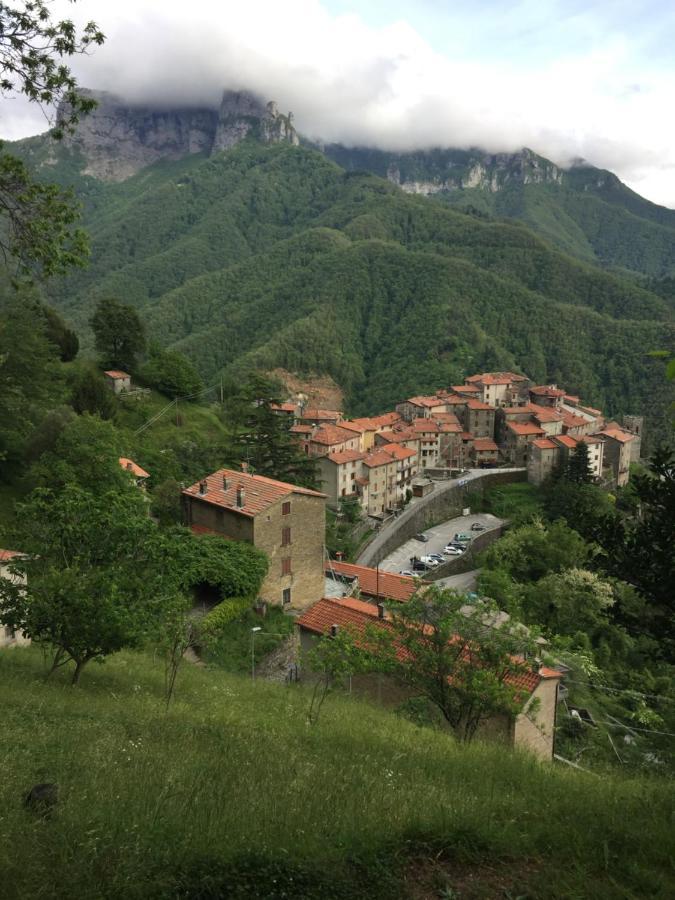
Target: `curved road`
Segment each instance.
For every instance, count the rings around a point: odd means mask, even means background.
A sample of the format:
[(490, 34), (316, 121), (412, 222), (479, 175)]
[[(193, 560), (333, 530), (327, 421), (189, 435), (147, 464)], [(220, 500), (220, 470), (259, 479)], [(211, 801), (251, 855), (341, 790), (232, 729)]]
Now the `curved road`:
[(477, 480), (496, 473), (510, 473), (523, 472), (524, 468), (499, 468), (497, 469), (474, 469), (470, 470), (459, 478), (445, 481), (436, 481), (434, 490), (425, 497), (412, 499), (408, 507), (395, 518), (391, 519), (383, 526), (375, 537), (362, 552), (356, 561), (359, 565), (371, 566), (377, 558), (384, 543), (390, 539), (392, 535), (414, 516), (420, 509), (437, 498), (438, 496), (464, 486), (469, 482)]

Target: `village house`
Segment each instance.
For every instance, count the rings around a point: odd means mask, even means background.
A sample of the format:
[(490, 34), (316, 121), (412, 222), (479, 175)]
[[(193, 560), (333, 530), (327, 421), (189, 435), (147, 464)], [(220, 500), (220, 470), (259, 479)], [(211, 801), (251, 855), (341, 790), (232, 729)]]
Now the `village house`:
[(534, 386), (529, 387), (529, 397), (531, 402), (535, 404), (552, 408), (559, 408), (562, 404), (566, 392), (558, 388), (555, 384), (548, 385)]
[(550, 438), (537, 438), (531, 443), (529, 456), (527, 462), (527, 476), (529, 482), (538, 485), (542, 484), (549, 477), (558, 463), (560, 456), (560, 446)]
[(495, 409), (488, 404), (476, 399), (469, 399), (464, 407), (463, 418), (464, 429), (473, 434), (475, 438), (493, 438), (495, 430)]
[(351, 596), (373, 604), (385, 601), (407, 602), (427, 583), (413, 577), (399, 575), (375, 568), (362, 566), (335, 560), (326, 561), (325, 571), (328, 586), (336, 585), (342, 596)]
[(530, 422), (523, 423), (510, 421), (506, 426), (506, 438), (502, 445), (502, 453), (511, 466), (522, 467), (526, 466), (529, 452), (529, 445), (536, 439), (547, 436), (541, 427)]
[[(552, 759), (559, 682), (562, 674), (558, 671), (537, 665), (506, 679), (519, 691), (522, 698), (521, 712), (514, 716), (496, 716), (487, 722), (479, 732), (483, 737), (500, 741), (510, 746), (526, 749), (545, 761)], [(357, 635), (369, 627), (391, 629), (390, 616), (382, 603), (374, 604), (349, 597), (345, 598), (323, 598), (300, 616), (296, 623), (299, 630), (301, 651), (304, 659), (319, 638), (338, 633), (342, 628)], [(350, 679), (350, 687), (353, 692), (389, 707), (396, 707), (413, 696), (410, 689), (395, 682), (387, 675), (379, 673), (355, 674)], [(306, 677), (312, 678), (311, 670), (305, 665)]]
[(413, 397), (396, 405), (396, 411), (405, 421), (410, 422), (417, 418), (426, 418), (431, 417), (434, 413), (446, 411), (446, 405), (444, 400), (434, 394), (433, 396), (423, 396)]
[(323, 456), (348, 450), (361, 451), (360, 434), (337, 425), (329, 424), (316, 429), (306, 442), (307, 452), (309, 456)]
[(150, 474), (132, 460), (124, 457), (119, 457), (119, 463), (122, 468), (135, 478), (136, 486), (144, 490), (146, 489), (146, 481), (150, 478)]
[(571, 454), (575, 452), (579, 444), (583, 441), (588, 447), (589, 465), (593, 478), (598, 481), (602, 478), (604, 459), (604, 442), (602, 438), (591, 436), (585, 436), (578, 438), (563, 434), (534, 440), (530, 446), (530, 454), (527, 461), (528, 481), (535, 484), (540, 484), (548, 478), (556, 467), (566, 465)]
[(473, 443), (472, 455), (474, 466), (478, 468), (493, 467), (498, 463), (499, 455), (499, 449), (496, 443), (492, 439), (484, 438), (476, 438)]
[(630, 475), (629, 471), (631, 460), (631, 442), (635, 440), (635, 436), (629, 432), (622, 430), (616, 423), (610, 422), (605, 429), (593, 436), (604, 440), (604, 461), (606, 466), (611, 469), (612, 475), (618, 488), (624, 486), (628, 483)]
[(549, 437), (555, 435), (563, 433), (563, 426), (565, 417), (562, 411), (535, 404), (529, 404), (532, 414), (532, 421), (542, 429)]
[(443, 421), (439, 423), (439, 449), (440, 463), (445, 466), (451, 468), (463, 468), (464, 464), (462, 449), (463, 448), (462, 437), (464, 430), (461, 424)]
[(104, 372), (105, 379), (108, 386), (115, 394), (119, 394), (125, 391), (131, 391), (131, 377), (127, 372), (116, 370), (109, 370)]
[(356, 479), (363, 476), (361, 461), (366, 458), (367, 453), (355, 450), (345, 450), (319, 457), (318, 462), (322, 489), (326, 494), (329, 505), (336, 507), (340, 499), (351, 497), (358, 494), (357, 483)]
[(269, 561), (268, 573), (260, 589), (259, 601), (302, 609), (324, 595), (325, 494), (243, 471), (221, 469), (182, 491), (184, 521), (196, 534), (213, 533), (229, 539), (248, 542), (266, 553)]
[(468, 377), (465, 380), (466, 384), (479, 389), (478, 399), (493, 407), (509, 406), (527, 396), (526, 392), (530, 382), (527, 377), (509, 372), (499, 372), (495, 373), (485, 373)]
[(307, 424), (319, 427), (327, 425), (337, 425), (343, 418), (342, 413), (338, 410), (332, 410), (306, 407), (300, 409), (296, 418), (298, 424)]
[(416, 418), (410, 424), (410, 429), (418, 436), (420, 443), (420, 447), (418, 461), (418, 468), (421, 470), (427, 468), (434, 468), (439, 464), (441, 439), (440, 436), (440, 429), (437, 423), (431, 419), (423, 418)]
[(412, 493), (412, 483), (417, 474), (418, 468), (416, 451), (394, 443), (384, 445), (381, 449), (392, 457), (396, 462), (396, 499), (397, 505), (402, 506)]
[(398, 504), (397, 479), (397, 473), (398, 461), (388, 451), (378, 448), (364, 459), (362, 463), (367, 472), (365, 476), (368, 481), (368, 497), (366, 510), (369, 516), (382, 517), (389, 510), (396, 508)]
[[(10, 572), (9, 567), (14, 560), (22, 555), (17, 551), (0, 549), (0, 577), (11, 581), (17, 584), (26, 584), (25, 576), (15, 574)], [(30, 643), (30, 639), (25, 636), (20, 630), (15, 630), (0, 623), (0, 649), (16, 646), (26, 645)]]
[(290, 401), (279, 404), (270, 404), (270, 410), (277, 415), (289, 419), (294, 420), (298, 410), (298, 405)]
[(623, 418), (623, 430), (633, 434), (634, 440), (630, 442), (631, 454), (631, 462), (635, 463), (639, 462), (641, 455), (641, 440), (644, 427), (644, 417), (633, 415), (625, 415)]

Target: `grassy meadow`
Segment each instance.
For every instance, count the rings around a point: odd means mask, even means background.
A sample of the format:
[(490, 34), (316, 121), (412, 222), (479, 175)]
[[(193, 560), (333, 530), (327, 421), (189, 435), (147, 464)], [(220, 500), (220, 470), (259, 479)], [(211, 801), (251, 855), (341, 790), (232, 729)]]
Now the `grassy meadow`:
[[(103, 665), (90, 665), (79, 688), (70, 688), (65, 671), (46, 683), (42, 656), (37, 647), (0, 652), (0, 893), (4, 899), (79, 897), (520, 897), (613, 898), (673, 896), (672, 788), (665, 781), (596, 776), (554, 768), (493, 745), (457, 746), (447, 734), (418, 727), (394, 715), (348, 697), (330, 696), (317, 726), (307, 725), (308, 691), (300, 686), (283, 687), (212, 669), (186, 665), (179, 677), (177, 701), (166, 712), (162, 696), (164, 666), (150, 654), (121, 653)], [(39, 782), (58, 782), (60, 799), (54, 814), (43, 820), (23, 807), (26, 790)]]

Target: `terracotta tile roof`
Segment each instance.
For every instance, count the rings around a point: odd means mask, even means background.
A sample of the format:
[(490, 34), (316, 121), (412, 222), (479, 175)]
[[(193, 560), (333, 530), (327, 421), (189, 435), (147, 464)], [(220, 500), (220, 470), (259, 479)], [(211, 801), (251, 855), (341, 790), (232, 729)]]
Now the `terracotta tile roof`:
[(528, 414), (534, 411), (538, 408), (543, 408), (541, 407), (537, 407), (536, 404), (528, 403), (524, 405), (512, 407), (501, 407), (501, 413), (507, 416), (514, 415), (521, 415)]
[(440, 423), (455, 424), (459, 423), (458, 417), (454, 413), (448, 412), (439, 412), (433, 414), (433, 420), (440, 424)]
[[(221, 469), (184, 490), (183, 494), (215, 506), (226, 508), (243, 515), (253, 517), (283, 499), (295, 494), (320, 498), (326, 498), (325, 494), (265, 477), (227, 469)], [(237, 489), (240, 485), (244, 491), (244, 507), (238, 507), (236, 501)], [(206, 483), (206, 493), (200, 493), (200, 483)], [(227, 488), (224, 487), (224, 476), (227, 481)]]
[(409, 600), (418, 589), (418, 585), (413, 577), (398, 575), (383, 571), (368, 567), (335, 561), (326, 564), (326, 573), (330, 574), (331, 570), (338, 574), (353, 578), (358, 578), (360, 593), (384, 599), (404, 602)]
[(367, 454), (363, 452), (352, 450), (346, 450), (330, 454), (325, 458), (338, 465), (350, 462), (354, 462), (365, 458)]
[(377, 436), (379, 446), (389, 443), (398, 443), (415, 438), (414, 433), (408, 430), (398, 432), (387, 430), (380, 432)]
[(455, 395), (450, 395), (444, 398), (445, 405), (466, 405), (467, 401), (467, 397)]
[(558, 445), (550, 439), (544, 438), (542, 439), (537, 439), (532, 442), (533, 446), (537, 447), (539, 449), (543, 450), (558, 449)]
[(587, 444), (604, 444), (604, 439), (597, 435), (583, 435), (578, 440)]
[(564, 396), (564, 400), (574, 405), (578, 404), (580, 402), (580, 398), (577, 396), (566, 394)]
[(546, 433), (540, 427), (531, 423), (508, 422), (507, 427), (516, 434), (521, 435), (531, 435), (536, 434), (543, 435)]
[(558, 444), (562, 444), (570, 449), (576, 448), (577, 443), (576, 439), (569, 435), (555, 435), (550, 439)]
[(129, 471), (138, 478), (148, 478), (151, 476), (144, 469), (128, 458), (120, 457), (119, 462), (120, 466), (126, 471)]
[(520, 376), (510, 372), (500, 372), (498, 373), (485, 373), (468, 377), (464, 380), (468, 383), (481, 383), (485, 385), (507, 385), (514, 382), (527, 380), (525, 376)]
[(589, 420), (585, 418), (580, 416), (576, 416), (567, 412), (563, 414), (563, 423), (565, 427), (570, 428), (580, 427), (589, 424)]
[(480, 389), (472, 385), (460, 385), (456, 386), (452, 386), (452, 391), (457, 394), (476, 394), (480, 393)]
[(462, 432), (461, 435), (462, 440), (467, 441), (472, 441), (474, 440), (474, 436), (472, 433), (468, 432)]
[(363, 424), (364, 420), (340, 420), (339, 427), (347, 429), (356, 433), (361, 434), (370, 430), (374, 430)]
[(580, 410), (588, 413), (595, 417), (603, 415), (602, 411), (591, 407), (579, 405)]
[(361, 476), (357, 476), (354, 481), (362, 486), (368, 485), (369, 483), (369, 478)]
[(405, 402), (415, 405), (427, 408), (432, 408), (436, 406), (443, 405), (444, 401), (434, 394), (433, 396), (418, 396), (410, 398)]
[(414, 432), (431, 433), (436, 433), (439, 431), (439, 427), (433, 419), (416, 418), (409, 424)]
[(534, 386), (529, 388), (530, 393), (540, 396), (545, 396), (553, 398), (561, 397), (565, 397), (565, 391), (557, 388), (552, 385), (542, 385), (538, 386)]
[(400, 414), (394, 411), (390, 411), (371, 418), (371, 421), (378, 427), (382, 427), (389, 426), (401, 421), (401, 417)]
[(468, 408), (474, 410), (494, 410), (494, 407), (491, 406), (476, 399), (468, 399), (467, 404)]
[(599, 432), (600, 435), (611, 438), (620, 442), (621, 443), (627, 443), (633, 440), (635, 436), (632, 433), (626, 432), (620, 429), (606, 429), (603, 431)]
[[(380, 628), (393, 630), (390, 620), (379, 618), (377, 606), (348, 598), (324, 598), (305, 611), (296, 621), (297, 626), (321, 635), (329, 634), (332, 625), (349, 628), (357, 633), (365, 631), (366, 627), (373, 625)], [(551, 669), (543, 668), (536, 672), (525, 668), (520, 671), (506, 675), (503, 681), (515, 688), (531, 694), (537, 687), (543, 678), (561, 677), (561, 673)], [(397, 653), (399, 658), (410, 658), (410, 653), (399, 646)], [(463, 658), (464, 663), (469, 661), (467, 653)]]
[(314, 426), (307, 424), (297, 424), (292, 426), (289, 430), (291, 433), (304, 434), (311, 434), (314, 430)]
[(132, 377), (127, 373), (120, 370), (105, 370), (104, 374), (113, 379), (128, 378)]
[(496, 443), (492, 440), (488, 439), (476, 439), (474, 442), (474, 450), (479, 451), (485, 452), (498, 451), (498, 447)]
[(412, 449), (403, 447), (396, 443), (390, 443), (383, 446), (381, 449), (389, 454), (396, 459), (401, 460), (416, 456), (416, 452)]
[(317, 443), (328, 446), (345, 442), (355, 438), (354, 432), (344, 428), (340, 425), (328, 424), (319, 428), (314, 434), (311, 439), (312, 443)]
[(543, 422), (548, 423), (562, 421), (564, 420), (564, 415), (552, 409), (547, 410), (543, 410), (532, 413), (535, 420), (541, 423)]
[(270, 404), (270, 408), (277, 411), (281, 411), (289, 413), (295, 413), (296, 409), (296, 405), (292, 403), (283, 403), (279, 404)]
[(0, 549), (0, 562), (5, 562), (20, 556), (22, 554), (18, 551)]
[(370, 454), (363, 460), (363, 464), (369, 468), (376, 467), (383, 465), (390, 464), (395, 461), (393, 456), (388, 452), (380, 448)]
[(459, 423), (448, 423), (442, 422), (439, 427), (439, 431), (442, 433), (462, 433), (463, 429)]

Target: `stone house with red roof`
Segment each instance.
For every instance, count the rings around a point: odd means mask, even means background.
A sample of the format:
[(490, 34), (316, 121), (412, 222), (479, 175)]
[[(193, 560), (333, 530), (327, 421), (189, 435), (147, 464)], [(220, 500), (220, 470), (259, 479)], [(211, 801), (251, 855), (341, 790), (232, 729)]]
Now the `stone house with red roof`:
[(397, 443), (392, 443), (382, 446), (382, 450), (394, 458), (396, 462), (396, 505), (403, 505), (406, 499), (406, 494), (408, 490), (412, 495), (412, 483), (418, 471), (417, 455), (416, 451), (403, 446)]
[[(0, 549), (0, 578), (8, 579), (16, 584), (24, 585), (26, 582), (25, 576), (10, 572), (10, 567), (13, 561), (20, 557), (21, 553), (16, 551)], [(22, 646), (30, 643), (30, 638), (26, 637), (20, 630), (15, 630), (0, 623), (0, 649), (17, 646)]]
[(477, 438), (473, 441), (472, 456), (475, 467), (480, 468), (495, 466), (498, 462), (499, 456), (499, 449), (496, 443), (492, 439), (486, 438)]
[(611, 422), (606, 428), (594, 436), (604, 441), (604, 461), (606, 466), (611, 469), (617, 487), (621, 487), (628, 483), (630, 474), (629, 470), (631, 461), (631, 443), (636, 439), (633, 434), (624, 430), (615, 423)]
[(466, 384), (479, 389), (478, 399), (493, 407), (509, 406), (526, 394), (527, 387), (531, 383), (527, 377), (510, 372), (498, 372), (494, 373), (486, 373), (470, 376), (465, 379)]
[(364, 477), (368, 479), (367, 505), (366, 510), (368, 515), (378, 517), (384, 516), (388, 510), (395, 509), (398, 505), (397, 474), (398, 460), (383, 448), (378, 448), (366, 457), (362, 463), (365, 470)]
[(529, 456), (527, 462), (527, 476), (530, 483), (539, 485), (549, 477), (560, 460), (560, 446), (550, 438), (536, 438), (531, 444)]
[(338, 425), (329, 424), (316, 429), (306, 442), (308, 455), (318, 457), (350, 450), (361, 451), (361, 439), (359, 433)]
[(329, 505), (336, 507), (340, 499), (352, 497), (358, 495), (357, 479), (363, 475), (362, 461), (366, 458), (367, 453), (355, 450), (345, 450), (319, 457), (319, 469), (322, 489), (326, 494)]
[(410, 428), (419, 440), (418, 468), (422, 470), (426, 468), (433, 468), (437, 466), (440, 460), (441, 434), (439, 425), (432, 418), (416, 418), (410, 424)]
[(259, 600), (267, 603), (303, 609), (324, 595), (325, 494), (261, 476), (228, 469), (221, 469), (182, 491), (184, 522), (197, 534), (216, 534), (228, 539), (248, 542), (266, 553), (269, 563), (268, 573), (260, 589)]
[[(509, 677), (522, 696), (522, 710), (515, 716), (496, 716), (487, 722), (478, 734), (488, 739), (500, 741), (510, 746), (527, 750), (543, 760), (552, 760), (560, 672), (540, 665)], [(390, 615), (381, 603), (377, 605), (349, 598), (323, 598), (302, 614), (295, 622), (299, 630), (301, 651), (305, 657), (319, 638), (337, 633), (341, 629), (346, 629), (357, 636), (370, 626), (381, 628), (391, 628)], [(414, 695), (410, 689), (395, 682), (388, 676), (378, 673), (353, 675), (350, 681), (350, 689), (355, 693), (394, 709)], [(306, 667), (306, 677), (311, 678), (312, 672)]]
[(544, 430), (539, 426), (531, 422), (520, 422), (508, 421), (505, 430), (505, 439), (501, 447), (502, 453), (511, 466), (526, 467), (529, 454), (530, 444), (536, 439), (546, 436)]
[(146, 490), (146, 481), (150, 478), (150, 474), (132, 460), (124, 457), (119, 457), (119, 465), (134, 478), (137, 487), (143, 490)]
[(116, 394), (131, 390), (131, 376), (126, 372), (119, 370), (108, 370), (103, 373), (105, 377), (108, 387)]
[(326, 563), (326, 576), (345, 585), (351, 595), (371, 603), (377, 603), (383, 601), (407, 602), (424, 586), (429, 584), (413, 577), (399, 575), (375, 568), (367, 567), (335, 560), (331, 560)]
[(444, 399), (435, 395), (430, 396), (416, 396), (396, 404), (396, 411), (404, 421), (410, 422), (418, 418), (428, 418), (433, 416), (437, 412), (444, 412), (448, 410)]
[(487, 438), (491, 439), (494, 437), (495, 423), (495, 408), (486, 403), (476, 399), (468, 399), (463, 414), (464, 431), (465, 430), (473, 434), (475, 438)]

